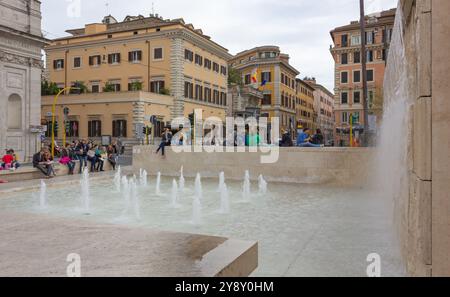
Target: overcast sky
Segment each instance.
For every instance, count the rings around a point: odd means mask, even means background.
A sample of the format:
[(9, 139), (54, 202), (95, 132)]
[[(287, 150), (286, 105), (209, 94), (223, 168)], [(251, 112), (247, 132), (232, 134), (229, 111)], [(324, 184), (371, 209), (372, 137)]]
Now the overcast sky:
[[(64, 30), (83, 27), (85, 23), (101, 22), (104, 15), (111, 14), (120, 21), (127, 15), (136, 15), (141, 14), (147, 17), (152, 11), (152, 2), (154, 11), (166, 19), (183, 18), (186, 23), (191, 23), (197, 28), (201, 28), (205, 34), (229, 50), (232, 55), (241, 51), (261, 45), (278, 45), (283, 52), (289, 54), (291, 58), (291, 64), (301, 72), (299, 77), (312, 76), (332, 91), (334, 87), (333, 60), (329, 52), (329, 47), (332, 42), (329, 32), (335, 27), (348, 24), (350, 21), (359, 19), (359, 0), (353, 0), (168, 0), (42, 0), (43, 26), (44, 33), (48, 39), (67, 36)], [(375, 12), (396, 7), (398, 0), (365, 0), (367, 13)]]

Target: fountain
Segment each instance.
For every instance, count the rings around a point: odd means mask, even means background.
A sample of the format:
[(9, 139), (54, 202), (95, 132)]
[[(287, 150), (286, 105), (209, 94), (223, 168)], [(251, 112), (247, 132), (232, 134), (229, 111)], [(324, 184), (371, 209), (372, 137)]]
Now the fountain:
[(220, 196), (221, 204), (220, 208), (219, 213), (224, 214), (229, 214), (230, 212), (230, 205), (228, 191), (227, 185), (224, 183), (221, 187)]
[(180, 171), (179, 186), (179, 192), (182, 193), (184, 192), (185, 182), (183, 171), (183, 167), (182, 166)]
[(201, 180), (201, 176), (198, 172), (195, 181), (195, 197), (202, 201), (203, 198), (202, 187)]
[(250, 175), (248, 170), (246, 170), (245, 173), (244, 181), (243, 186), (243, 191), (242, 195), (244, 200), (246, 201), (250, 201), (251, 197), (250, 196), (251, 186), (250, 179)]
[(138, 198), (137, 191), (137, 187), (136, 178), (132, 178), (129, 182), (129, 197), (133, 205), (134, 214), (137, 220), (141, 220), (140, 207), (139, 196)]
[(199, 197), (195, 196), (193, 200), (193, 205), (192, 224), (196, 226), (197, 226), (201, 225), (202, 221), (201, 217), (202, 217), (201, 211), (202, 213), (202, 207), (201, 202)]
[(160, 194), (161, 196), (160, 184), (161, 186), (161, 172), (158, 172), (157, 174), (156, 185), (155, 194), (159, 196)]
[(122, 193), (125, 205), (123, 213), (125, 214), (128, 213), (130, 205), (130, 195), (129, 184), (128, 180), (126, 176), (123, 176), (122, 179)]
[(179, 207), (178, 202), (177, 204), (178, 194), (178, 187), (177, 182), (174, 178), (173, 180), (172, 186), (171, 199), (171, 207), (175, 208)]
[(115, 174), (114, 178), (114, 182), (116, 189), (117, 192), (120, 192), (121, 188), (121, 168), (122, 167), (118, 166), (118, 169), (116, 173)]
[(260, 175), (258, 179), (259, 190), (259, 194), (264, 195), (267, 193), (267, 183), (264, 178), (263, 175)]
[(44, 181), (42, 180), (41, 179), (40, 194), (40, 208), (43, 209), (47, 208), (47, 196), (46, 189), (47, 187)]
[(222, 189), (222, 188), (225, 184), (225, 173), (223, 172), (221, 172), (219, 176), (219, 183), (218, 190), (217, 190), (220, 194)]
[(142, 187), (146, 187), (148, 182), (147, 179), (148, 181), (148, 174), (146, 170), (141, 170), (140, 175), (140, 184)]
[(82, 207), (84, 210), (85, 214), (90, 214), (90, 201), (89, 182), (89, 172), (87, 167), (83, 168), (82, 176), (80, 184), (81, 182), (81, 195)]

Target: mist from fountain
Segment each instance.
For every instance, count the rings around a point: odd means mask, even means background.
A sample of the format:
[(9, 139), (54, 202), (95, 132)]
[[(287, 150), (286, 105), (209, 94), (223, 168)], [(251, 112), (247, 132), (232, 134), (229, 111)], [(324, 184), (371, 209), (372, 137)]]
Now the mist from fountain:
[(176, 208), (179, 207), (178, 203), (178, 190), (179, 192), (178, 185), (176, 179), (173, 179), (171, 195), (171, 201), (170, 205), (172, 208)]
[(146, 170), (142, 170), (141, 174), (140, 175), (140, 185), (143, 187), (147, 187), (148, 183), (148, 174)]
[(46, 191), (47, 187), (45, 182), (43, 181), (45, 180), (41, 180), (40, 189), (40, 208), (43, 209), (47, 208), (47, 193)]
[(117, 192), (120, 192), (121, 190), (121, 168), (119, 165), (118, 168), (115, 174), (114, 178), (114, 182), (116, 189)]
[(198, 172), (195, 181), (195, 197), (199, 199), (201, 201), (203, 198), (203, 194), (201, 180), (201, 176)]
[(132, 178), (129, 182), (129, 190), (130, 194), (129, 195), (131, 201), (133, 205), (133, 209), (135, 217), (137, 220), (141, 220), (140, 204), (139, 197), (137, 193), (137, 182), (136, 178)]
[(223, 172), (221, 172), (219, 176), (219, 183), (218, 190), (217, 190), (220, 194), (222, 189), (222, 188), (225, 184), (225, 173)]
[(251, 190), (250, 175), (248, 170), (246, 170), (245, 173), (244, 181), (243, 186), (243, 190), (242, 194), (243, 200), (248, 201), (252, 200), (251, 199), (250, 194)]
[(263, 195), (267, 194), (267, 183), (264, 178), (263, 175), (260, 175), (258, 179), (259, 193), (259, 194)]
[(157, 175), (156, 183), (155, 194), (159, 196), (160, 194), (161, 196), (161, 189), (160, 191), (161, 181), (161, 172), (158, 172)]
[(81, 195), (82, 207), (85, 213), (86, 214), (90, 214), (90, 200), (89, 181), (89, 172), (87, 167), (83, 168), (82, 176), (80, 184), (81, 182)]
[(123, 176), (122, 179), (122, 196), (124, 200), (124, 209), (123, 213), (126, 214), (128, 213), (130, 206), (130, 197), (129, 182), (126, 176)]
[(183, 167), (181, 167), (180, 174), (179, 182), (178, 187), (180, 193), (183, 193), (184, 192), (185, 184), (184, 172), (182, 171), (184, 170)]
[(198, 226), (202, 224), (202, 207), (200, 198), (197, 196), (195, 196), (193, 200), (193, 205), (192, 209), (193, 209), (192, 217), (192, 221), (193, 225)]
[(220, 193), (220, 197), (221, 203), (219, 213), (224, 214), (229, 214), (230, 212), (230, 203), (229, 198), (227, 185), (224, 183), (221, 187)]

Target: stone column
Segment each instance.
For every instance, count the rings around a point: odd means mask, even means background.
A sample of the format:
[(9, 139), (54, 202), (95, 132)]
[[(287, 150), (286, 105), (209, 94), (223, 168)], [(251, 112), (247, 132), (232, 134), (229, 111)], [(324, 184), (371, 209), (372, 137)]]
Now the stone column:
[(171, 64), (171, 94), (174, 98), (174, 104), (171, 111), (171, 115), (172, 119), (176, 117), (184, 117), (184, 52), (183, 41), (181, 37), (175, 37), (172, 39), (170, 60)]

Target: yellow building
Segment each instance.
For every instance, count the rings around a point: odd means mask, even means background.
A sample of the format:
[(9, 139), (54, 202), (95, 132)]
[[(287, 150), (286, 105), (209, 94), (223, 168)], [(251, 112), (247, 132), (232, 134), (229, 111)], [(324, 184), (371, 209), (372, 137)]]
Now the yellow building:
[[(266, 117), (270, 119), (273, 117), (278, 117), (280, 121), (280, 129), (295, 131), (296, 115), (296, 77), (300, 72), (289, 64), (289, 56), (280, 52), (279, 46), (263, 46), (240, 52), (230, 60), (229, 66), (237, 70), (241, 73), (244, 86), (250, 86), (252, 85), (262, 91), (264, 96), (261, 109), (261, 117)], [(256, 82), (251, 79), (256, 74)]]
[[(83, 28), (66, 31), (73, 36), (54, 40), (46, 48), (46, 69), (50, 82), (56, 83), (59, 89), (70, 86), (86, 88), (86, 95), (64, 94), (59, 102), (56, 116), (60, 130), (64, 119), (76, 124), (78, 133), (67, 132), (67, 136), (80, 137), (96, 137), (109, 134), (113, 137), (134, 138), (136, 124), (149, 124), (148, 120), (150, 116), (156, 116), (159, 122), (157, 136), (161, 128), (175, 117), (187, 116), (197, 108), (204, 110), (203, 118), (214, 116), (224, 119), (226, 114), (227, 95), (227, 63), (231, 56), (225, 48), (214, 42), (200, 30), (180, 19), (168, 20), (152, 15), (148, 17), (128, 17), (122, 22), (118, 22), (111, 16), (104, 17), (102, 23), (88, 24)], [(42, 106), (43, 119), (48, 121), (51, 116), (51, 97), (44, 96)], [(64, 117), (63, 111), (64, 107), (69, 107), (69, 117)]]
[(296, 79), (296, 83), (297, 101), (296, 108), (297, 126), (301, 126), (304, 128), (308, 128), (314, 130), (317, 128), (316, 121), (318, 113), (314, 109), (314, 93), (315, 89), (311, 85), (304, 81), (300, 79)]

